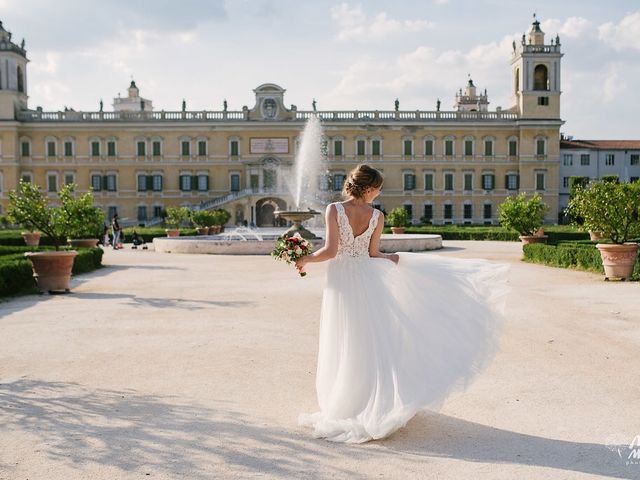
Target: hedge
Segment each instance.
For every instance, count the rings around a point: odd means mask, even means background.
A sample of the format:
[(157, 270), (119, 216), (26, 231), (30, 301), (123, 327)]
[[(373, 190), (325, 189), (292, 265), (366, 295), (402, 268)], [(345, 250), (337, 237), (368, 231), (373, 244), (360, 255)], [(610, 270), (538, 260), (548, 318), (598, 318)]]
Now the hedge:
[[(531, 244), (523, 245), (524, 260), (529, 262), (564, 268), (574, 268), (603, 274), (604, 270), (599, 250), (595, 246), (596, 242), (572, 243), (567, 242), (556, 245), (540, 244)], [(640, 280), (640, 254), (631, 279), (632, 280)]]
[[(33, 247), (22, 247), (21, 252), (10, 252), (9, 248), (5, 247), (0, 250), (0, 296), (6, 296), (24, 293), (32, 293), (36, 291), (32, 270), (31, 263), (23, 254), (27, 251), (33, 251)], [(78, 254), (75, 258), (72, 273), (75, 274), (85, 273), (100, 268), (102, 264), (103, 249), (98, 248), (92, 249), (79, 249)], [(52, 250), (49, 248), (44, 248), (37, 251)]]
[[(510, 241), (519, 241), (519, 235), (516, 233), (499, 226), (471, 226), (449, 225), (440, 226), (438, 225), (426, 225), (422, 226), (411, 226), (406, 229), (406, 233), (413, 234), (437, 234), (442, 236), (443, 240), (487, 240)], [(588, 233), (582, 232), (572, 227), (544, 225), (543, 227), (548, 238), (548, 243), (556, 243), (562, 241), (567, 241), (588, 240), (589, 236)], [(390, 229), (386, 228), (384, 233), (390, 233)]]

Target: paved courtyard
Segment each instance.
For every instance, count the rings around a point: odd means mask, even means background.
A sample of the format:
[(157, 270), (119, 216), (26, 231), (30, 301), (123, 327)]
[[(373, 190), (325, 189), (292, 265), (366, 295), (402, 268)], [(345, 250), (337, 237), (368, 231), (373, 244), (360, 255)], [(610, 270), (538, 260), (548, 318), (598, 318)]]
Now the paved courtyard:
[(445, 249), (424, 254), (484, 258), (513, 264), (508, 277), (512, 287), (507, 306), (508, 320), (497, 359), (466, 392), (450, 397), (440, 412), (423, 411), (390, 438), (360, 445), (335, 444), (313, 438), (296, 423), (298, 413), (316, 410), (314, 382), (320, 302), (326, 264), (310, 265), (307, 278), (300, 279), (292, 268), (264, 256), (210, 256), (167, 254), (138, 250), (106, 251), (104, 269), (74, 278), (72, 295), (26, 296), (0, 304), (0, 479), (281, 479), (553, 479), (640, 478), (640, 458), (626, 466), (630, 443), (640, 434), (638, 355), (640, 348), (640, 284), (604, 282), (599, 275), (522, 263), (518, 243), (445, 241)]

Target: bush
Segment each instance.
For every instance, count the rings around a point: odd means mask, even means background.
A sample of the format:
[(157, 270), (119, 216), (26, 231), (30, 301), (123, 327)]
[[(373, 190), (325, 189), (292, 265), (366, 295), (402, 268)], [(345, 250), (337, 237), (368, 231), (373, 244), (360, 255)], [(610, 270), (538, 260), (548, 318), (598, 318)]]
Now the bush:
[(215, 219), (213, 225), (224, 225), (228, 222), (231, 217), (231, 215), (227, 210), (223, 209), (217, 209), (213, 211), (214, 217)]
[(193, 224), (200, 228), (210, 227), (216, 224), (216, 222), (220, 217), (215, 214), (217, 213), (206, 210), (201, 210), (192, 212), (191, 217)]
[[(4, 296), (35, 292), (35, 282), (33, 275), (31, 263), (24, 255), (27, 251), (34, 251), (33, 247), (0, 247), (0, 296)], [(102, 262), (103, 250), (99, 248), (92, 249), (80, 249), (74, 260), (72, 273), (77, 274), (89, 272), (102, 267)], [(51, 250), (51, 248), (38, 248), (37, 251)]]
[(167, 215), (165, 221), (166, 225), (170, 227), (178, 228), (186, 221), (190, 218), (190, 210), (185, 207), (166, 207)]
[(499, 216), (501, 225), (511, 230), (515, 231), (522, 236), (529, 236), (534, 234), (542, 225), (545, 213), (548, 208), (542, 201), (541, 196), (537, 193), (532, 196), (528, 201), (524, 192), (513, 197), (509, 197), (499, 206)]
[(393, 227), (398, 227), (400, 228), (409, 226), (410, 222), (409, 214), (407, 210), (403, 207), (399, 207), (393, 209), (389, 214), (386, 219), (389, 224)]

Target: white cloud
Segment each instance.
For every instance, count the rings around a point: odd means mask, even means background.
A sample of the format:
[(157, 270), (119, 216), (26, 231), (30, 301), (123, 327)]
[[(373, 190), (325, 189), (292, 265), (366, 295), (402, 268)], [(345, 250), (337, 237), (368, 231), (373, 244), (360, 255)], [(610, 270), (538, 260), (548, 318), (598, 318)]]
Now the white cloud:
[(335, 25), (338, 27), (337, 39), (341, 41), (356, 40), (362, 41), (383, 38), (393, 34), (408, 32), (415, 32), (422, 31), (430, 27), (432, 24), (425, 20), (399, 20), (391, 18), (386, 12), (377, 13), (373, 18), (369, 18), (360, 5), (352, 7), (346, 2), (331, 8), (331, 15)]
[(626, 15), (618, 24), (612, 22), (608, 22), (600, 26), (598, 30), (600, 40), (617, 50), (622, 50), (627, 48), (631, 48), (640, 50), (640, 43), (637, 41), (640, 36), (640, 11)]
[(547, 38), (553, 38), (557, 33), (562, 37), (568, 37), (574, 39), (580, 38), (593, 29), (593, 22), (583, 17), (578, 17), (572, 16), (563, 21), (559, 19), (552, 18), (546, 19), (541, 22), (541, 29), (547, 34)]

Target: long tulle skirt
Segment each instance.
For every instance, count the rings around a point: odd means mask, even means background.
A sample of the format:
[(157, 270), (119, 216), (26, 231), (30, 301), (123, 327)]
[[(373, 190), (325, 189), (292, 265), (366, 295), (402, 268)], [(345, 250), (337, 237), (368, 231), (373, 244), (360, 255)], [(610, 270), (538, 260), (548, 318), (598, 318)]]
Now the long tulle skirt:
[(464, 390), (492, 359), (497, 349), (503, 318), (507, 265), (480, 260), (459, 259), (430, 254), (401, 253), (398, 265), (386, 259), (362, 257), (338, 257), (330, 261), (322, 303), (316, 383), (319, 412), (299, 415), (299, 424), (312, 427), (314, 437), (340, 442), (357, 443), (385, 437), (406, 424), (418, 411), (427, 408), (437, 411), (451, 392)]

